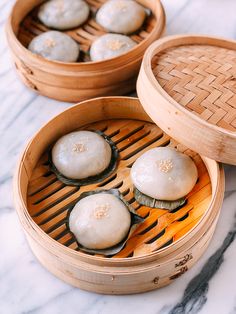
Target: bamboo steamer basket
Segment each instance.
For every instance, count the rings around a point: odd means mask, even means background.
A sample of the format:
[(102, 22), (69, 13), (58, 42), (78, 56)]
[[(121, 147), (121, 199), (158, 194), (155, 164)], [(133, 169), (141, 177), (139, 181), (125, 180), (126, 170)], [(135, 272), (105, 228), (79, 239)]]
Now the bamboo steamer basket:
[[(145, 112), (137, 98), (121, 97), (106, 97), (86, 101), (72, 107), (57, 116), (48, 123), (34, 136), (25, 149), (17, 167), (14, 180), (14, 198), (17, 211), (27, 239), (32, 250), (40, 262), (51, 272), (61, 279), (74, 286), (90, 291), (106, 294), (126, 294), (137, 293), (152, 290), (167, 285), (180, 276), (196, 263), (206, 249), (215, 229), (223, 199), (224, 189), (224, 173), (221, 165), (210, 159), (202, 157), (173, 140), (158, 127)], [(124, 197), (145, 220), (136, 230), (123, 249), (112, 257), (105, 257), (101, 255), (92, 255), (79, 251), (78, 247), (67, 228), (66, 219), (68, 208), (75, 203), (82, 192), (98, 189), (118, 188)], [(133, 188), (129, 174), (130, 168), (136, 158), (149, 149), (155, 147), (168, 145), (174, 147), (192, 157), (198, 168), (199, 178), (197, 184), (187, 197), (187, 203), (182, 207), (172, 212), (161, 209), (153, 209), (137, 204), (133, 196)], [(80, 128), (101, 130), (113, 139), (120, 152), (119, 163), (116, 171), (103, 181), (99, 183), (82, 187), (64, 186), (49, 169), (47, 153), (48, 148), (59, 138), (66, 133)]]
[[(91, 16), (87, 22), (81, 27), (71, 30), (65, 32), (79, 43), (82, 51), (79, 62), (75, 63), (67, 63), (52, 61), (46, 59), (32, 53), (26, 48), (31, 40), (37, 35), (48, 30), (37, 18), (37, 7), (44, 1), (40, 0), (17, 0), (9, 18), (6, 29), (9, 46), (11, 50), (17, 71), (25, 84), (35, 91), (41, 94), (61, 101), (76, 102), (94, 97), (102, 96), (126, 94), (134, 90), (138, 73), (143, 55), (146, 49), (152, 42), (160, 37), (164, 30), (165, 26), (165, 17), (164, 10), (159, 0), (138, 0), (138, 2), (148, 8), (152, 13), (147, 19), (144, 25), (139, 32), (130, 36), (138, 45), (125, 54), (108, 60), (97, 62), (89, 62), (88, 53), (91, 43), (98, 37), (107, 32), (96, 23), (95, 19)], [(87, 0), (93, 13), (107, 0)]]
[(178, 141), (202, 155), (224, 163), (236, 165), (236, 46), (236, 42), (223, 39), (203, 36), (185, 36), (181, 35), (168, 37), (155, 42), (146, 51), (142, 64), (137, 84), (138, 96), (145, 110), (162, 129)]

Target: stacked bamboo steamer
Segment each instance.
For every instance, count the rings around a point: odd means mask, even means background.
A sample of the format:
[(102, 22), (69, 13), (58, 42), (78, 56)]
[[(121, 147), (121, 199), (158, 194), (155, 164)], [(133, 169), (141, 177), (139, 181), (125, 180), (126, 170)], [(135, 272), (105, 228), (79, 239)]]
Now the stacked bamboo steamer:
[[(145, 53), (138, 79), (137, 88), (139, 99), (127, 97), (104, 97), (86, 101), (72, 107), (54, 118), (35, 135), (26, 148), (19, 162), (14, 181), (14, 191), (16, 208), (30, 246), (39, 260), (47, 269), (66, 282), (86, 290), (111, 294), (128, 294), (151, 290), (170, 283), (188, 270), (196, 262), (206, 249), (214, 232), (223, 200), (224, 190), (224, 175), (222, 166), (214, 160), (235, 164), (234, 118), (235, 96), (235, 72), (236, 42), (201, 36), (178, 36), (169, 37), (153, 43)], [(145, 220), (136, 231), (122, 251), (111, 257), (92, 255), (81, 252), (67, 228), (66, 219), (68, 210), (76, 201), (82, 192), (97, 189), (117, 188)], [(137, 204), (133, 196), (133, 187), (129, 177), (129, 169), (136, 158), (150, 148), (169, 145), (193, 157), (198, 168), (199, 179), (193, 190), (187, 197), (187, 203), (181, 208), (173, 212), (158, 209), (154, 210)], [(120, 151), (120, 160), (116, 172), (99, 184), (79, 188), (63, 185), (49, 169), (47, 150), (61, 136), (76, 129), (96, 129), (101, 130), (111, 137)], [(22, 14), (15, 23), (15, 32), (22, 18)]]
[[(48, 30), (37, 18), (37, 13), (38, 7), (44, 0), (17, 0), (9, 18), (7, 26), (7, 37), (17, 71), (25, 84), (35, 91), (41, 94), (61, 101), (76, 102), (94, 97), (112, 95), (127, 94), (135, 89), (136, 80), (139, 70), (144, 52), (150, 44), (161, 36), (165, 28), (165, 15), (164, 10), (159, 0), (139, 0), (137, 1), (152, 12), (147, 18), (143, 26), (138, 33), (130, 36), (138, 45), (126, 53), (113, 59), (96, 62), (89, 62), (87, 54), (91, 44), (98, 37), (106, 33), (104, 29), (96, 23), (95, 19), (91, 16), (86, 23), (80, 27), (65, 32), (79, 43), (82, 50), (81, 53), (80, 62), (74, 63), (67, 63), (51, 61), (31, 53), (26, 47), (34, 37)], [(92, 12), (96, 12), (99, 8), (107, 0), (92, 1), (94, 0), (87, 0)]]

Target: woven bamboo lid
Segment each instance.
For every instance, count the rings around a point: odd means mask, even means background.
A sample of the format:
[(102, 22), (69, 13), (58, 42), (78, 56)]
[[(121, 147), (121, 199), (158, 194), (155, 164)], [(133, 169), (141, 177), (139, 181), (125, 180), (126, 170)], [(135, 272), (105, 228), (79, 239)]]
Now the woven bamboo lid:
[(170, 36), (155, 42), (149, 47), (145, 54), (138, 80), (137, 87), (138, 95), (146, 111), (151, 117), (164, 131), (177, 140), (199, 153), (215, 160), (236, 165), (236, 42), (217, 38), (202, 36)]

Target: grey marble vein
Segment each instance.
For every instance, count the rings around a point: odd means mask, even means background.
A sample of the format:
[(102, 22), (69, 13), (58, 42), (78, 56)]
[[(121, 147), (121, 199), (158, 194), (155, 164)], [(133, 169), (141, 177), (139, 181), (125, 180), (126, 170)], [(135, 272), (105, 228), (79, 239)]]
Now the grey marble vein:
[(236, 219), (234, 222), (234, 227), (228, 233), (221, 246), (207, 261), (198, 275), (193, 278), (189, 283), (186, 288), (183, 296), (180, 302), (176, 305), (174, 307), (168, 314), (181, 314), (181, 313), (185, 314), (190, 313), (194, 314), (199, 312), (203, 307), (207, 301), (207, 294), (209, 287), (209, 282), (213, 276), (217, 273), (218, 270), (221, 266), (224, 261), (224, 256), (225, 252), (234, 240), (236, 235)]
[(32, 95), (32, 97), (30, 97), (30, 99), (26, 102), (25, 102), (24, 106), (21, 107), (20, 110), (17, 111), (14, 116), (12, 116), (10, 120), (8, 120), (7, 124), (3, 127), (3, 131), (5, 131), (14, 123), (15, 123), (21, 114), (24, 114), (24, 111), (28, 108), (30, 104), (32, 104), (37, 97), (39, 95)]

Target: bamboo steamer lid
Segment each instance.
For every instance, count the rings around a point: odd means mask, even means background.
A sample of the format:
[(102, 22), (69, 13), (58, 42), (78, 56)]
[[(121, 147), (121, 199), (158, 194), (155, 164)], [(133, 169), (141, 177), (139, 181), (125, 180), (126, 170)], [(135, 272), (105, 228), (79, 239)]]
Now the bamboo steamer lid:
[(169, 135), (188, 147), (202, 155), (221, 162), (236, 165), (236, 46), (236, 42), (219, 38), (200, 36), (185, 36), (181, 35), (167, 37), (153, 43), (145, 53), (137, 83), (137, 90), (139, 98), (145, 110), (153, 120)]

